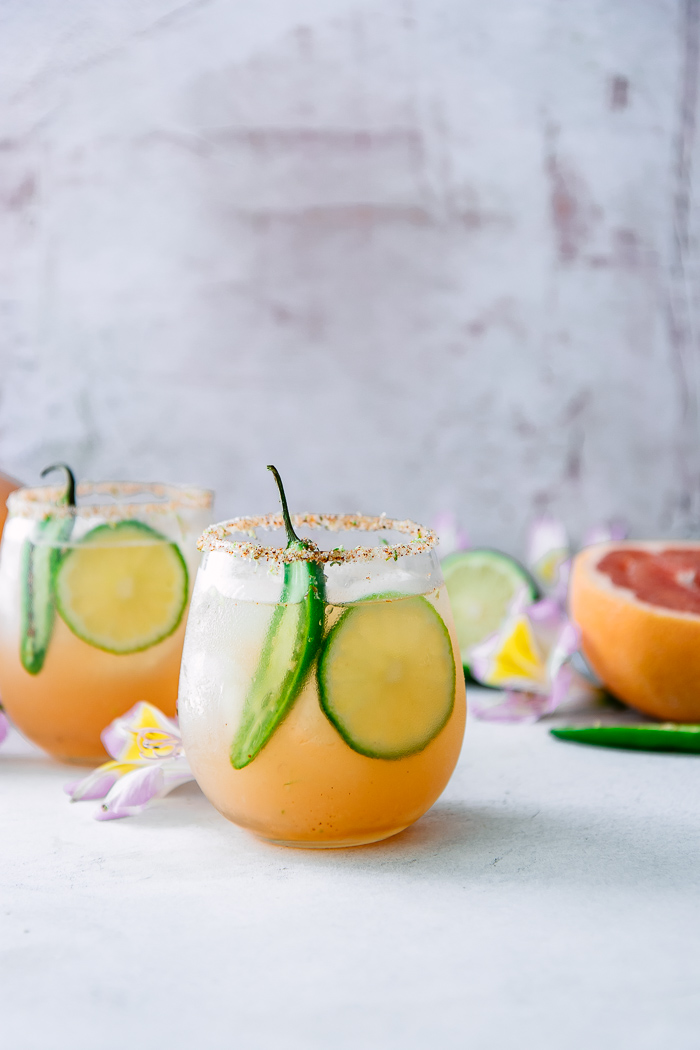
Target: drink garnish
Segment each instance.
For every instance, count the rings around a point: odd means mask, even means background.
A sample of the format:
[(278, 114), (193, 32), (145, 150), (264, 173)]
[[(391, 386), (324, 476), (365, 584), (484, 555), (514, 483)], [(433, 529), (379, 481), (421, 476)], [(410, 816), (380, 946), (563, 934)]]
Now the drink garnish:
[[(62, 544), (69, 540), (74, 524), (74, 515), (49, 515), (36, 524), (33, 539), (25, 542), (22, 553), (21, 576), (22, 584), (21, 601), (20, 650), (21, 663), (28, 673), (35, 675), (42, 670), (51, 637), (55, 615), (54, 576), (62, 557)], [(40, 473), (42, 478), (56, 470), (63, 470), (66, 474), (66, 490), (58, 502), (58, 506), (75, 507), (75, 478), (71, 468), (61, 462), (47, 467)]]
[[(252, 762), (269, 740), (277, 727), (289, 712), (301, 690), (321, 644), (323, 633), (325, 606), (325, 583), (323, 565), (312, 558), (318, 548), (312, 541), (300, 539), (294, 531), (281, 478), (275, 466), (269, 465), (278, 486), (287, 541), (286, 552), (297, 556), (285, 562), (282, 591), (279, 603), (275, 606), (268, 629), (259, 664), (244, 703), (241, 722), (231, 745), (230, 758), (233, 767), (240, 770)], [(313, 556), (305, 559), (305, 553)]]
[(93, 647), (119, 655), (137, 652), (150, 648), (173, 634), (180, 623), (187, 604), (189, 583), (187, 567), (179, 547), (160, 532), (139, 520), (128, 519), (96, 526), (65, 554), (56, 570), (54, 585), (56, 606), (61, 617), (73, 633)]
[(454, 706), (456, 677), (455, 662), (449, 633), (439, 613), (425, 597), (387, 593), (373, 596), (348, 608), (332, 628), (324, 643), (318, 666), (318, 681), (321, 707), (331, 723), (354, 751), (375, 759), (399, 759), (424, 750), (446, 725)]

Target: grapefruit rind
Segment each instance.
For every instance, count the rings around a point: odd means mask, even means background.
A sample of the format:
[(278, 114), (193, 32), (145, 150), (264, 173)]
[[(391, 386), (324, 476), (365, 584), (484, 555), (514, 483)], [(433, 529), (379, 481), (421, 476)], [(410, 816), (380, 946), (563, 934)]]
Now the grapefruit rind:
[(599, 544), (583, 549), (574, 560), (571, 584), (571, 615), (581, 631), (583, 653), (593, 669), (611, 693), (632, 707), (663, 720), (692, 723), (700, 721), (700, 615), (659, 606), (637, 598), (633, 590), (615, 585), (609, 577), (596, 569), (602, 558), (611, 551), (634, 549), (658, 553), (670, 548), (700, 550), (700, 543), (689, 541), (632, 542)]

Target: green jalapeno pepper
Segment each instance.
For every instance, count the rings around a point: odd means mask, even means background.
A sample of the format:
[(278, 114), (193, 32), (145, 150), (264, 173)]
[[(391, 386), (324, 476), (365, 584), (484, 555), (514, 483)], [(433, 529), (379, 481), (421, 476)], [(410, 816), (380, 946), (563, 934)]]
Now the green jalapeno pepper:
[(325, 606), (325, 584), (323, 566), (311, 559), (303, 558), (304, 553), (313, 551), (315, 545), (310, 541), (300, 539), (294, 532), (281, 479), (275, 467), (270, 465), (268, 469), (274, 474), (279, 490), (287, 539), (287, 551), (296, 552), (301, 557), (285, 563), (282, 595), (274, 609), (265, 640), (260, 661), (244, 703), (241, 722), (231, 745), (230, 760), (233, 768), (240, 769), (251, 763), (270, 739), (275, 730), (289, 712), (302, 688), (320, 647), (323, 634)]
[[(21, 575), (20, 660), (26, 671), (35, 676), (43, 667), (52, 633), (55, 616), (54, 582), (56, 571), (63, 555), (62, 544), (68, 541), (73, 530), (74, 516), (60, 517), (49, 515), (36, 525), (33, 539), (25, 542), (22, 552)], [(49, 466), (42, 471), (41, 478), (58, 469), (65, 470), (67, 477), (66, 491), (59, 503), (75, 508), (75, 479), (72, 471), (67, 465), (60, 463)]]
[(557, 738), (575, 742), (599, 746), (638, 750), (683, 752), (690, 753), (700, 753), (700, 725), (667, 723), (663, 724), (652, 724), (609, 726), (598, 724), (585, 727), (564, 727), (551, 729), (550, 733)]

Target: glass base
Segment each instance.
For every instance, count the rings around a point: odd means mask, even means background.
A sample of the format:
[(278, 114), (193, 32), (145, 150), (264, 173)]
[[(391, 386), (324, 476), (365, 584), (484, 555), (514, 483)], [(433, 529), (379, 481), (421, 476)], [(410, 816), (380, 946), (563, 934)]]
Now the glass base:
[(268, 837), (255, 832), (257, 838), (272, 845), (303, 849), (341, 849), (370, 844), (384, 840), (401, 833), (410, 825), (406, 825), (395, 829), (355, 836), (341, 840), (320, 841), (316, 840), (284, 840)]

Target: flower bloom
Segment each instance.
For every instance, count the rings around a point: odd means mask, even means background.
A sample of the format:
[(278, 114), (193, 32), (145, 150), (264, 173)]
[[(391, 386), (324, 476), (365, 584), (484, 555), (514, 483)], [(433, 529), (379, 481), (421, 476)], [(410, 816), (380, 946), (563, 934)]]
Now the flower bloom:
[[(572, 659), (578, 652), (580, 641), (578, 629), (567, 617), (566, 606), (572, 552), (569, 538), (563, 522), (551, 516), (543, 516), (533, 521), (528, 538), (528, 565), (546, 598), (532, 603), (524, 591), (515, 596), (505, 620), (495, 633), (475, 648), (471, 656), (471, 673), (480, 682), (504, 691), (490, 696), (470, 696), (471, 708), (478, 719), (532, 722), (552, 712), (564, 701), (590, 699), (600, 696), (600, 688), (572, 666)], [(625, 538), (627, 529), (623, 522), (595, 525), (584, 537), (583, 545)]]
[(176, 787), (194, 779), (184, 754), (177, 721), (168, 717), (156, 707), (146, 702), (140, 702), (124, 715), (114, 720), (101, 734), (102, 743), (112, 758), (84, 778), (68, 783), (64, 788), (72, 801), (104, 799), (95, 816), (99, 821), (135, 815), (143, 811), (152, 799), (165, 796)]
[[(569, 580), (573, 551), (565, 525), (560, 519), (547, 515), (543, 515), (533, 521), (528, 534), (527, 563), (543, 592), (557, 601), (564, 607), (567, 601)], [(627, 524), (618, 518), (608, 522), (601, 522), (588, 529), (582, 540), (582, 546), (625, 539), (628, 533)]]
[(467, 532), (459, 526), (456, 516), (452, 511), (443, 510), (434, 516), (432, 523), (433, 530), (438, 534), (440, 545), (440, 557), (443, 558), (454, 552), (464, 550), (471, 546)]
[(529, 531), (527, 547), (527, 563), (541, 588), (548, 594), (555, 592), (557, 598), (565, 596), (571, 552), (568, 535), (564, 524), (561, 520), (549, 515), (543, 515), (533, 521)]
[(498, 631), (472, 650), (471, 671), (479, 682), (504, 691), (490, 696), (470, 697), (471, 707), (478, 718), (497, 721), (534, 721), (553, 711), (565, 700), (598, 696), (598, 690), (572, 667), (570, 662), (579, 645), (579, 632), (555, 599), (548, 598), (532, 603), (524, 590), (512, 602), (508, 615)]
[[(601, 691), (587, 670), (585, 661), (579, 652), (579, 631), (566, 615), (568, 587), (573, 550), (564, 522), (551, 515), (543, 515), (533, 521), (528, 534), (526, 563), (543, 598), (533, 602), (526, 588), (514, 595), (504, 619), (496, 632), (469, 650), (469, 671), (477, 682), (502, 691), (485, 695), (470, 694), (470, 708), (477, 718), (502, 721), (534, 721), (553, 711), (565, 700), (599, 697)], [(452, 513), (443, 511), (433, 522), (441, 541), (441, 553), (448, 554), (468, 546), (468, 541)], [(623, 539), (628, 534), (624, 521), (595, 524), (584, 536), (583, 545)], [(583, 674), (572, 664), (572, 657), (582, 670)]]

